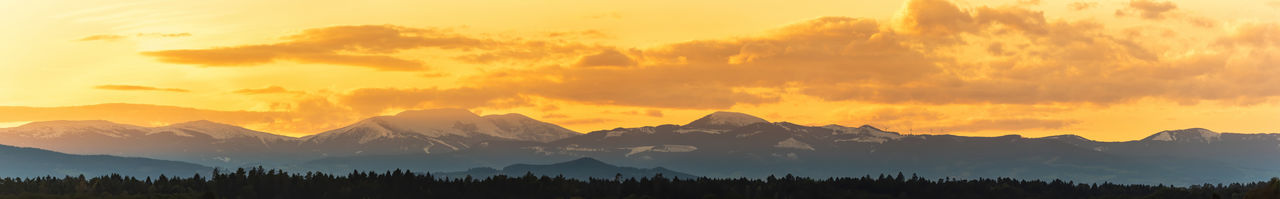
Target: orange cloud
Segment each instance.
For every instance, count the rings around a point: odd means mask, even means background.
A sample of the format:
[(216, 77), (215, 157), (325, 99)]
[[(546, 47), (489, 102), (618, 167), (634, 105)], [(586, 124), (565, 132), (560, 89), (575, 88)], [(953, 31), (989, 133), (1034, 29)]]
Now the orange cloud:
[[(1190, 104), (1211, 100), (1256, 103), (1280, 96), (1280, 74), (1280, 48), (1280, 32), (1275, 24), (1242, 24), (1212, 44), (1188, 43), (1173, 49), (1163, 38), (1151, 36), (1147, 31), (1117, 32), (1094, 20), (1047, 19), (1043, 11), (1017, 6), (962, 7), (945, 0), (913, 0), (890, 22), (844, 17), (823, 17), (792, 24), (756, 36), (681, 42), (640, 49), (539, 38), (512, 38), (457, 34), (447, 30), (383, 26), (339, 26), (307, 30), (278, 43), (205, 49), (146, 52), (168, 62), (204, 65), (249, 65), (271, 63), (284, 60), (362, 66), (390, 70), (414, 68), (419, 61), (391, 56), (396, 52), (409, 49), (430, 48), (460, 52), (456, 60), (475, 63), (518, 62), (531, 67), (487, 70), (477, 75), (461, 77), (456, 88), (362, 88), (332, 96), (310, 97), (280, 109), (298, 112), (286, 119), (314, 123), (350, 120), (351, 115), (365, 116), (385, 113), (390, 110), (430, 107), (537, 107), (555, 111), (531, 102), (531, 98), (564, 101), (574, 104), (630, 106), (640, 111), (628, 114), (661, 117), (663, 108), (686, 109), (727, 109), (742, 105), (774, 104), (793, 94), (829, 101), (845, 101), (893, 105), (1044, 105), (1048, 104), (1107, 105), (1151, 98)], [(1070, 127), (1075, 121), (1037, 116), (958, 119), (925, 109), (888, 109), (872, 112), (878, 118), (858, 118), (870, 122), (957, 129), (978, 130), (981, 124), (997, 130)], [(914, 124), (912, 120), (945, 120), (957, 126)], [(1158, 8), (1167, 3), (1134, 1), (1132, 7)], [(1171, 13), (1152, 8), (1160, 17)], [(582, 120), (576, 124), (608, 122)], [(546, 114), (546, 118), (560, 118), (564, 115)], [(307, 127), (274, 127), (282, 129), (301, 129)], [(1206, 49), (1192, 52), (1177, 49)]]
[[(89, 36), (79, 39), (79, 41), (115, 41), (130, 38), (124, 35), (110, 34), (100, 34), (98, 35), (93, 35)], [(139, 33), (134, 36), (139, 37), (158, 37), (165, 38), (182, 37), (191, 36), (191, 33)]]
[(1069, 8), (1073, 10), (1078, 11), (1089, 9), (1097, 6), (1097, 2), (1073, 2), (1068, 4), (1068, 8)]
[(234, 91), (232, 93), (243, 94), (269, 94), (292, 93), (301, 93), (298, 91), (291, 91), (279, 86), (270, 86), (265, 88), (255, 89), (242, 89)]
[(594, 124), (611, 122), (615, 122), (619, 121), (615, 119), (599, 118), (587, 118), (585, 119), (575, 119), (555, 121), (554, 123), (560, 125), (573, 125), (590, 124)]
[(610, 67), (608, 66), (623, 67), (632, 66), (638, 63), (628, 56), (614, 49), (608, 49), (599, 53), (582, 57), (575, 65), (581, 67)]
[[(1264, 67), (1276, 62), (1271, 59), (1260, 59), (1253, 62), (1233, 62), (1228, 49), (1169, 57), (1163, 48), (1150, 47), (1148, 38), (1112, 34), (1102, 25), (1089, 21), (1048, 21), (1042, 12), (1019, 7), (980, 7), (966, 10), (946, 1), (919, 0), (910, 2), (896, 24), (882, 24), (872, 20), (841, 17), (824, 17), (783, 27), (763, 36), (720, 40), (702, 40), (624, 51), (585, 45), (571, 52), (592, 52), (577, 60), (566, 60), (559, 65), (490, 71), (480, 75), (462, 78), (465, 87), (452, 89), (361, 89), (344, 96), (342, 102), (365, 113), (430, 105), (464, 107), (529, 105), (523, 98), (530, 96), (592, 104), (663, 108), (700, 109), (723, 109), (742, 104), (764, 104), (778, 102), (784, 94), (796, 93), (831, 101), (855, 101), (889, 104), (919, 103), (932, 104), (1035, 104), (1068, 103), (1111, 104), (1146, 98), (1161, 98), (1190, 103), (1202, 100), (1221, 100), (1254, 101), (1280, 95), (1280, 90), (1260, 85), (1277, 80), (1260, 76), (1280, 74)], [(1222, 40), (1223, 44), (1264, 44), (1275, 40), (1265, 26), (1245, 26), (1235, 35)], [(967, 58), (975, 55), (968, 53), (999, 55), (997, 59), (982, 61)], [(981, 46), (977, 52), (955, 52), (968, 46)], [(513, 51), (539, 49), (523, 45), (513, 45), (506, 48), (531, 48)], [(630, 65), (626, 67), (584, 67), (582, 66)]]
[(1049, 130), (1066, 128), (1079, 123), (1079, 121), (1071, 120), (1054, 120), (1027, 118), (1016, 118), (1014, 119), (981, 119), (968, 121), (960, 124), (932, 127), (925, 127), (929, 129), (937, 129), (937, 133), (956, 132), (969, 132), (993, 130), (1004, 131), (1032, 130), (1035, 129), (1047, 129)]
[(358, 89), (341, 96), (337, 103), (364, 114), (376, 114), (389, 109), (409, 109), (421, 107), (450, 107), (471, 108), (484, 106), (489, 107), (507, 107), (517, 105), (530, 105), (525, 99), (520, 97), (513, 92), (507, 92), (496, 90), (488, 90), (472, 88), (438, 89), (406, 89), (384, 88), (365, 88)]
[(193, 35), (189, 33), (139, 33), (135, 36), (142, 37), (161, 37), (165, 38), (180, 37), (185, 37)]
[(305, 30), (301, 33), (286, 37), (286, 41), (272, 44), (247, 45), (201, 49), (169, 50), (144, 52), (142, 54), (154, 57), (163, 62), (211, 67), (246, 66), (259, 65), (283, 61), (293, 61), (303, 63), (333, 64), (363, 67), (386, 71), (421, 71), (427, 68), (423, 61), (397, 57), (392, 55), (400, 51), (424, 48), (430, 48), (471, 52), (455, 58), (462, 61), (478, 63), (486, 63), (510, 61), (529, 61), (562, 59), (600, 50), (602, 47), (558, 40), (536, 40), (516, 38), (493, 38), (469, 36), (454, 33), (447, 29), (426, 29), (384, 25), (365, 25), (363, 26), (338, 26)]
[(127, 85), (100, 85), (93, 88), (98, 89), (107, 90), (130, 91), (156, 91), (179, 92), (191, 92), (185, 89), (171, 88), (161, 88), (145, 86)]
[(164, 62), (208, 66), (241, 66), (265, 64), (283, 60), (295, 61), (305, 63), (319, 63), (358, 66), (390, 71), (412, 71), (421, 70), (426, 67), (419, 61), (399, 58), (387, 55), (404, 50), (426, 47), (449, 48), (464, 48), (484, 41), (454, 35), (445, 30), (429, 29), (417, 29), (394, 26), (341, 26), (306, 30), (299, 34), (287, 37), (287, 41), (273, 44), (234, 46), (208, 49), (174, 50), (143, 52), (144, 55), (152, 56)]
[(1153, 0), (1133, 0), (1129, 2), (1129, 7), (1138, 11), (1140, 16), (1146, 19), (1163, 19), (1167, 13), (1178, 8), (1175, 4), (1171, 2), (1157, 2)]
[(79, 41), (113, 41), (120, 40), (126, 38), (126, 36), (110, 34), (101, 34), (97, 35), (93, 35), (89, 36), (79, 39)]

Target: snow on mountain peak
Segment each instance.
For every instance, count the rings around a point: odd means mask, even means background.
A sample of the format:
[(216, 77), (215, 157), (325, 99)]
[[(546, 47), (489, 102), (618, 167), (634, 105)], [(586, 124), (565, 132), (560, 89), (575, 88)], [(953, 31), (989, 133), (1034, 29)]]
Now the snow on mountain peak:
[(722, 128), (726, 127), (733, 128), (745, 126), (756, 123), (768, 123), (768, 121), (751, 115), (735, 112), (717, 111), (685, 125), (689, 127), (712, 128)]
[(498, 133), (499, 129), (487, 120), (469, 111), (462, 109), (429, 109), (427, 110), (415, 110), (405, 111), (392, 116), (378, 116), (366, 119), (351, 125), (311, 136), (310, 138), (325, 140), (346, 134), (357, 133), (362, 142), (375, 139), (397, 137), (402, 133), (425, 135), (429, 137), (437, 137), (453, 135), (465, 137), (478, 134), (500, 137), (508, 137)]
[(873, 137), (895, 140), (904, 137), (897, 133), (884, 131), (878, 128), (868, 125), (863, 125), (859, 127), (847, 127), (839, 125), (832, 124), (830, 125), (822, 126), (822, 128), (830, 129), (835, 131), (840, 134), (852, 134), (865, 135)]
[(513, 113), (509, 114), (480, 116), (464, 109), (431, 109), (405, 111), (393, 116), (379, 116), (370, 118), (348, 126), (307, 137), (312, 143), (342, 137), (356, 136), (361, 143), (377, 139), (403, 137), (411, 135), (420, 135), (432, 138), (447, 136), (459, 136), (463, 137), (486, 136), (516, 140), (524, 140), (545, 142), (576, 135), (577, 133), (556, 125), (539, 121), (520, 114)]
[(1168, 141), (1187, 142), (1202, 142), (1209, 143), (1217, 140), (1221, 140), (1221, 134), (1216, 132), (1201, 128), (1190, 128), (1192, 129), (1172, 130), (1164, 131), (1154, 134), (1142, 140), (1145, 141), (1163, 141), (1170, 142)]
[(146, 130), (146, 127), (115, 123), (103, 120), (59, 120), (55, 121), (49, 121), (33, 122), (16, 127), (5, 129), (3, 130), (10, 132), (21, 132), (16, 136), (36, 138), (57, 138), (69, 135), (75, 135), (87, 133), (98, 134), (105, 136), (118, 138), (134, 136)]
[(503, 134), (509, 137), (515, 137), (522, 140), (530, 140), (542, 142), (547, 142), (581, 134), (557, 125), (536, 120), (521, 114), (515, 113), (509, 113), (500, 115), (487, 115), (482, 117), (488, 120), (500, 129)]
[(196, 121), (184, 122), (155, 128), (147, 134), (153, 134), (165, 132), (171, 132), (180, 136), (190, 136), (187, 131), (204, 134), (216, 139), (225, 139), (241, 137), (259, 138), (265, 140), (284, 140), (295, 139), (290, 137), (252, 130), (237, 126), (205, 120), (200, 120)]

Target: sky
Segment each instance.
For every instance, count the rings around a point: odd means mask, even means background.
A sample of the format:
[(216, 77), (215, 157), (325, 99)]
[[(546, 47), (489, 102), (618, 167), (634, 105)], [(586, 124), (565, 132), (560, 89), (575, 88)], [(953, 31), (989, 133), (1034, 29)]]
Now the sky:
[(714, 111), (744, 112), (769, 120), (811, 125), (870, 125), (901, 133), (982, 136), (1017, 134), (1029, 137), (1074, 134), (1101, 141), (1137, 140), (1163, 130), (1201, 127), (1221, 132), (1280, 133), (1280, 70), (1280, 1), (1038, 0), (952, 1), (939, 0), (655, 1), (546, 0), (542, 1), (319, 1), (238, 0), (216, 1), (54, 1), (0, 1), (0, 60), (0, 127), (50, 120), (104, 120), (144, 126), (157, 126), (195, 120), (210, 120), (283, 135), (304, 136), (344, 126), (364, 118), (415, 109), (464, 108), (481, 115), (518, 113), (584, 133), (604, 129), (686, 123)]

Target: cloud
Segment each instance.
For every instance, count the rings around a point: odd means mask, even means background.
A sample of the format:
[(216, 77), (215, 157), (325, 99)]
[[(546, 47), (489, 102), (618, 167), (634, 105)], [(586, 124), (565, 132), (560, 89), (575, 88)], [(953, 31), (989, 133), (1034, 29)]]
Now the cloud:
[(1013, 119), (986, 119), (972, 120), (961, 124), (935, 127), (931, 129), (938, 129), (944, 132), (966, 132), (989, 131), (1007, 131), (1030, 130), (1053, 130), (1066, 128), (1079, 123), (1079, 121), (1071, 120), (1057, 120), (1047, 119), (1025, 118), (1017, 118)]
[(337, 26), (305, 30), (301, 33), (285, 37), (285, 41), (269, 44), (245, 45), (199, 49), (190, 49), (151, 51), (141, 54), (154, 57), (163, 62), (211, 67), (253, 66), (285, 61), (292, 61), (302, 63), (331, 64), (364, 67), (385, 71), (421, 71), (428, 68), (423, 61), (398, 57), (393, 54), (407, 50), (429, 48), (467, 52), (454, 58), (461, 61), (477, 63), (489, 63), (511, 61), (530, 62), (540, 60), (555, 60), (573, 57), (590, 52), (598, 52), (602, 47), (559, 40), (545, 40), (514, 38), (496, 38), (458, 34), (448, 29), (433, 29), (415, 28), (387, 25), (364, 25), (362, 26)]
[[(725, 39), (698, 40), (623, 51), (616, 47), (580, 46), (581, 58), (537, 67), (490, 70), (482, 74), (460, 78), (461, 88), (435, 89), (362, 89), (343, 97), (353, 108), (366, 112), (425, 106), (451, 106), (466, 107), (530, 105), (525, 98), (534, 97), (588, 104), (681, 109), (726, 109), (734, 106), (776, 103), (787, 95), (806, 95), (829, 101), (853, 101), (883, 104), (1049, 104), (1061, 103), (1112, 104), (1147, 98), (1159, 98), (1191, 103), (1203, 100), (1261, 99), (1280, 95), (1277, 89), (1260, 86), (1272, 79), (1259, 79), (1259, 75), (1280, 75), (1265, 67), (1274, 59), (1257, 59), (1252, 62), (1232, 61), (1256, 58), (1232, 53), (1231, 46), (1262, 44), (1273, 41), (1265, 26), (1243, 28), (1233, 37), (1220, 41), (1224, 49), (1191, 53), (1171, 52), (1152, 44), (1164, 42), (1148, 37), (1135, 37), (1117, 33), (1093, 21), (1047, 20), (1043, 12), (1019, 7), (993, 7), (961, 8), (947, 1), (919, 0), (910, 2), (895, 23), (883, 24), (874, 20), (843, 17), (824, 17), (785, 26), (760, 36)], [(999, 55), (986, 59), (972, 59), (976, 55)], [(597, 66), (628, 65), (624, 67), (601, 67)], [(1260, 68), (1249, 73), (1248, 68)]]
[(1097, 2), (1073, 2), (1068, 4), (1068, 8), (1073, 9), (1071, 10), (1079, 11), (1088, 9), (1093, 8), (1097, 6)]
[(115, 41), (127, 38), (126, 36), (110, 34), (100, 34), (98, 35), (93, 35), (89, 36), (79, 39), (79, 41)]
[(420, 61), (404, 59), (386, 55), (404, 50), (424, 47), (457, 48), (484, 41), (450, 35), (443, 30), (427, 29), (414, 29), (395, 26), (371, 26), (341, 26), (306, 30), (299, 34), (286, 37), (287, 41), (273, 44), (235, 46), (206, 49), (170, 50), (143, 52), (144, 55), (152, 56), (164, 62), (208, 66), (244, 66), (265, 64), (285, 60), (307, 63), (319, 63), (358, 66), (390, 71), (416, 71), (426, 68)]
[(653, 109), (649, 109), (644, 112), (645, 115), (652, 117), (663, 117), (664, 115), (661, 110)]
[(139, 33), (135, 35), (138, 37), (157, 37), (166, 38), (183, 37), (187, 37), (193, 35), (189, 33)]
[(637, 63), (628, 56), (614, 49), (608, 49), (599, 53), (582, 57), (575, 65), (581, 67), (608, 67), (612, 66), (617, 67), (624, 67), (636, 65)]
[(593, 124), (597, 124), (611, 122), (615, 122), (619, 121), (615, 119), (601, 118), (587, 118), (583, 119), (578, 119), (560, 120), (553, 123), (560, 125), (574, 125)]
[[(77, 41), (116, 41), (126, 39), (130, 37), (125, 35), (109, 34), (100, 34), (98, 35), (93, 35), (82, 38)], [(137, 33), (134, 37), (156, 37), (165, 38), (184, 37), (191, 36), (191, 33)]]
[(591, 29), (593, 30), (572, 31), (552, 32), (546, 34), (547, 37), (554, 38), (584, 38), (588, 39), (601, 38), (610, 38), (611, 36), (603, 31), (597, 30)]
[(907, 2), (906, 8), (898, 15), (898, 26), (901, 30), (906, 32), (934, 36), (945, 36), (949, 34), (960, 32), (968, 32), (976, 28), (969, 13), (961, 9), (954, 4), (944, 0), (913, 0)]
[(291, 91), (279, 86), (269, 86), (264, 88), (254, 89), (250, 88), (233, 91), (233, 93), (242, 94), (271, 94), (292, 93), (302, 93), (298, 91)]
[(568, 115), (560, 114), (546, 114), (541, 118), (546, 119), (555, 119), (566, 118), (570, 117)]
[(505, 92), (493, 90), (486, 90), (470, 88), (436, 89), (432, 88), (424, 89), (371, 88), (363, 88), (354, 90), (339, 97), (338, 103), (362, 114), (377, 114), (390, 109), (412, 109), (422, 107), (456, 107), (460, 108), (489, 107), (509, 107), (519, 105), (529, 105), (528, 101), (512, 92)]
[[(203, 65), (253, 65), (288, 60), (381, 68), (398, 61), (419, 62), (390, 55), (407, 49), (430, 48), (461, 53), (454, 60), (476, 63), (520, 63), (526, 67), (492, 69), (462, 78), (451, 88), (366, 88), (335, 94), (332, 101), (314, 99), (315, 110), (335, 109), (355, 112), (359, 115), (378, 114), (393, 110), (432, 107), (488, 108), (537, 106), (528, 99), (533, 98), (578, 104), (628, 106), (638, 109), (728, 109), (736, 106), (778, 103), (788, 96), (801, 95), (822, 100), (898, 105), (993, 104), (1001, 105), (1088, 104), (1107, 105), (1151, 98), (1190, 104), (1208, 100), (1227, 100), (1250, 104), (1280, 95), (1280, 85), (1278, 63), (1277, 32), (1274, 24), (1243, 24), (1209, 44), (1192, 42), (1170, 42), (1164, 38), (1112, 30), (1095, 20), (1046, 19), (1044, 12), (1018, 6), (991, 6), (963, 7), (943, 0), (913, 0), (891, 21), (842, 17), (822, 17), (784, 26), (756, 36), (686, 41), (645, 48), (629, 48), (542, 38), (508, 38), (497, 36), (463, 35), (444, 29), (389, 26), (337, 26), (307, 30), (277, 43), (190, 50), (147, 52), (165, 61)], [(1131, 5), (1164, 16), (1177, 7), (1169, 3), (1134, 1)], [(927, 117), (927, 111), (881, 112), (886, 117)], [(336, 58), (352, 56), (393, 60), (386, 63), (360, 59), (344, 60)], [(988, 121), (993, 124), (1014, 126), (1008, 123)]]
[(1132, 0), (1128, 5), (1130, 9), (1138, 11), (1139, 16), (1145, 19), (1149, 19), (1156, 20), (1163, 19), (1167, 16), (1170, 11), (1177, 9), (1177, 7), (1174, 3), (1170, 2), (1157, 2), (1153, 0)]
[(1232, 48), (1239, 46), (1256, 47), (1260, 48), (1263, 47), (1280, 46), (1280, 24), (1274, 23), (1245, 23), (1237, 26), (1232, 33), (1218, 40), (1218, 44), (1226, 45)]
[(185, 89), (171, 88), (161, 88), (145, 86), (127, 85), (100, 85), (93, 88), (97, 89), (106, 90), (129, 91), (155, 91), (178, 92), (191, 92)]

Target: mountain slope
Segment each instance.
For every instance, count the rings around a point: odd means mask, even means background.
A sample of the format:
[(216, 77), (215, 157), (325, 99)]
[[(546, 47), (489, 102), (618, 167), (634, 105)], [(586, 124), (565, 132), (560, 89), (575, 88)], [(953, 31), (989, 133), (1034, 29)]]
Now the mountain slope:
[(436, 173), (436, 175), (454, 178), (459, 178), (467, 176), (478, 178), (482, 178), (496, 175), (517, 176), (522, 176), (529, 173), (539, 176), (563, 176), (567, 178), (584, 179), (594, 178), (597, 179), (612, 179), (616, 177), (627, 178), (632, 178), (651, 177), (660, 174), (667, 178), (677, 178), (685, 179), (696, 178), (696, 176), (666, 169), (661, 167), (645, 169), (630, 167), (621, 167), (605, 163), (592, 158), (581, 158), (576, 160), (546, 165), (518, 164), (511, 165), (499, 170), (485, 167), (479, 168), (474, 168), (466, 171), (456, 172)]
[(98, 176), (116, 173), (128, 176), (158, 176), (162, 174), (171, 175), (187, 176), (198, 173), (208, 173), (212, 168), (194, 164), (174, 161), (159, 160), (143, 158), (133, 158), (99, 155), (74, 155), (55, 152), (41, 149), (16, 147), (4, 145), (0, 145), (0, 171), (0, 176), (6, 177), (69, 176), (81, 175), (90, 176)]

